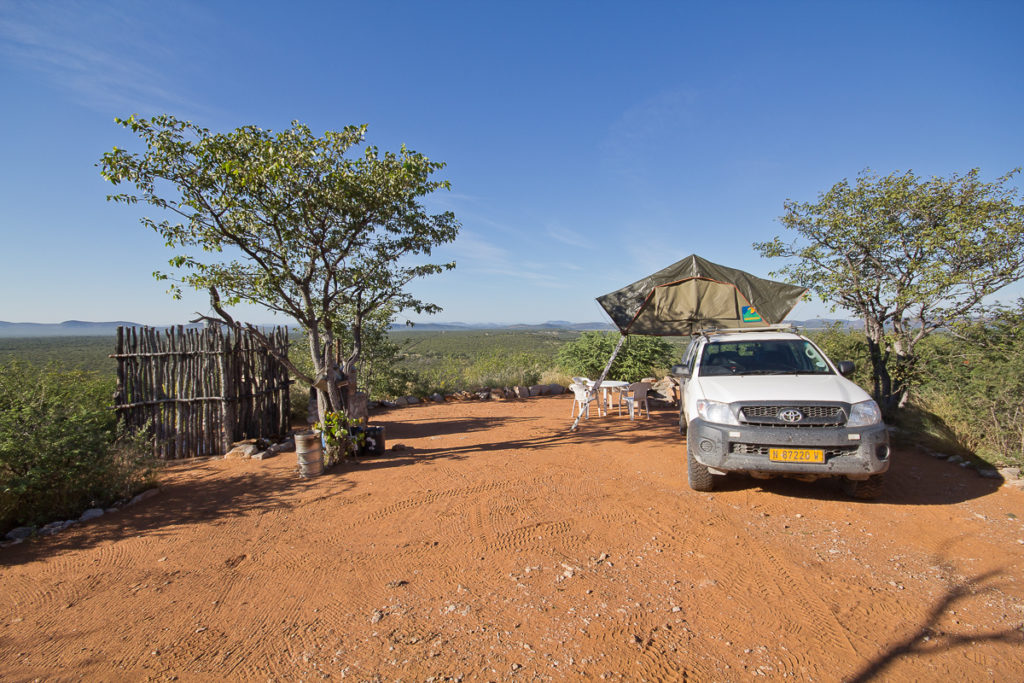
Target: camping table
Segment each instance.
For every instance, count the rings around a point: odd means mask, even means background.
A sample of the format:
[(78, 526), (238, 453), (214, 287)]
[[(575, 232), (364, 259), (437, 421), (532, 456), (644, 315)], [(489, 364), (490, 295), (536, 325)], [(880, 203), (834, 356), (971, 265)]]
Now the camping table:
[[(602, 399), (601, 404), (605, 406), (606, 413), (610, 406), (610, 392), (615, 391), (621, 392), (623, 389), (629, 386), (629, 382), (611, 380), (607, 380), (601, 383)], [(587, 384), (591, 389), (596, 382), (591, 381)]]

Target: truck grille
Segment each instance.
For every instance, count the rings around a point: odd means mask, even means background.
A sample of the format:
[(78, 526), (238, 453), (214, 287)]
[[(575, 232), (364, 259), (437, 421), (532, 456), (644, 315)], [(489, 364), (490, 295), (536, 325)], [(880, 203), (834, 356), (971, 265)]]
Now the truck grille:
[[(804, 427), (837, 426), (845, 424), (846, 418), (846, 413), (842, 406), (834, 405), (801, 405), (797, 406), (777, 405), (748, 405), (741, 408), (741, 418), (746, 424), (759, 425)], [(792, 422), (783, 420), (779, 414), (789, 410), (798, 410), (802, 417), (798, 421)]]
[[(739, 443), (735, 442), (731, 444), (730, 452), (735, 454), (756, 455), (761, 455), (768, 457), (770, 448), (790, 448), (793, 446), (773, 446), (758, 444)], [(858, 450), (858, 446), (841, 446), (824, 448), (826, 460), (833, 457), (846, 456), (856, 454)]]

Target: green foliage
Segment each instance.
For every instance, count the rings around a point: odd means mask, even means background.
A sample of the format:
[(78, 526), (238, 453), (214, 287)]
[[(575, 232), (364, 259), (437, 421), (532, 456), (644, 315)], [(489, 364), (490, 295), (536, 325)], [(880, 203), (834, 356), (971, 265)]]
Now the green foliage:
[[(420, 199), (450, 184), (430, 177), (445, 166), (403, 146), (396, 154), (368, 146), (360, 154), (352, 152), (364, 141), (366, 126), (351, 126), (316, 138), (308, 127), (293, 121), (292, 127), (275, 134), (251, 125), (221, 134), (171, 116), (133, 117), (116, 121), (136, 134), (147, 147), (143, 155), (116, 148), (103, 155), (100, 164), (103, 177), (115, 185), (131, 184), (136, 191), (108, 196), (110, 201), (130, 205), (142, 202), (173, 215), (171, 220), (142, 219), (142, 223), (157, 232), (175, 253), (168, 262), (176, 276), (170, 290), (177, 295), (182, 285), (210, 292), (212, 307), (221, 322), (240, 327), (223, 307), (242, 302), (260, 305), (293, 318), (310, 336), (311, 374), (291, 364), (292, 375), (311, 387), (325, 377), (329, 404), (335, 409), (343, 408), (333, 380), (337, 378), (335, 339), (345, 329), (350, 335), (349, 362), (358, 362), (363, 328), (380, 309), (434, 312), (438, 307), (412, 297), (404, 288), (414, 279), (453, 268), (455, 263), (435, 264), (420, 262), (437, 246), (453, 241), (460, 226), (451, 212), (430, 215)], [(159, 280), (171, 275), (157, 273)]]
[(914, 348), (920, 340), (936, 330), (979, 312), (984, 299), (1001, 288), (1024, 277), (1024, 207), (1012, 182), (1019, 168), (990, 183), (981, 182), (976, 168), (961, 177), (921, 179), (909, 171), (881, 177), (864, 172), (853, 187), (844, 179), (819, 196), (817, 203), (787, 201), (781, 223), (799, 237), (790, 245), (777, 238), (753, 246), (765, 256), (798, 259), (778, 272), (811, 290), (823, 300), (855, 312), (864, 319), (874, 379), (874, 393), (888, 415), (907, 402), (911, 388), (921, 380)]
[(362, 421), (360, 419), (347, 416), (343, 411), (328, 411), (321, 422), (316, 423), (315, 427), (322, 435), (327, 446), (325, 454), (325, 467), (332, 466), (344, 458), (354, 455), (357, 449), (365, 444), (365, 433), (361, 430), (353, 434), (351, 428), (361, 425)]
[(105, 505), (130, 495), (147, 484), (154, 474), (145, 438), (117, 434), (114, 413), (109, 407), (114, 381), (81, 371), (67, 370), (55, 365), (40, 368), (20, 363), (0, 365), (0, 528), (21, 524), (33, 524), (76, 516), (88, 507)]
[(56, 336), (54, 337), (0, 338), (0, 363), (17, 360), (35, 365), (45, 365), (51, 362), (57, 362), (69, 369), (82, 370), (112, 377), (116, 370), (116, 360), (108, 357), (114, 349), (114, 337), (92, 336)]
[(580, 332), (565, 330), (519, 330), (511, 329), (438, 331), (413, 329), (390, 330), (389, 337), (402, 346), (402, 353), (410, 359), (433, 358), (452, 356), (469, 360), (494, 352), (511, 353), (527, 352), (537, 354), (547, 359), (553, 359), (563, 344), (578, 339)]
[(394, 380), (387, 391), (375, 394), (373, 398), (392, 398), (403, 395), (427, 396), (435, 392), (444, 394), (462, 390), (535, 384), (555, 366), (555, 354), (566, 341), (578, 338), (579, 333), (566, 330), (498, 330), (437, 331), (393, 330), (388, 336), (399, 345), (399, 364), (393, 368)]
[(998, 307), (983, 318), (958, 324), (951, 334), (936, 335), (923, 354), (928, 379), (919, 393), (918, 402), (943, 422), (970, 451), (993, 463), (1024, 465), (1024, 298), (1013, 308)]
[(869, 392), (872, 390), (872, 375), (871, 364), (867, 342), (862, 331), (848, 329), (841, 323), (837, 322), (819, 330), (807, 330), (802, 333), (817, 344), (833, 362), (847, 360), (855, 363), (855, 371), (850, 379)]
[[(1013, 308), (997, 307), (982, 318), (959, 323), (950, 331), (937, 332), (922, 340), (918, 347), (919, 386), (908, 408), (898, 416), (898, 425), (914, 433), (915, 442), (923, 442), (941, 451), (976, 457), (993, 464), (1024, 464), (1024, 307), (1023, 299)], [(869, 391), (872, 381), (868, 361), (868, 344), (863, 332), (834, 327), (806, 333), (834, 360), (854, 360), (857, 370), (851, 379)]]
[(470, 388), (510, 387), (517, 385), (532, 385), (538, 383), (545, 366), (543, 357), (538, 354), (526, 352), (512, 353), (504, 353), (496, 350), (475, 360), (467, 369), (464, 375)]
[[(630, 336), (620, 351), (609, 371), (608, 379), (632, 382), (638, 381), (670, 366), (676, 353), (672, 344), (658, 337)], [(584, 376), (595, 379), (600, 375), (612, 354), (619, 338), (619, 333), (585, 332), (577, 340), (566, 344), (558, 351), (557, 360), (560, 367), (572, 375)]]

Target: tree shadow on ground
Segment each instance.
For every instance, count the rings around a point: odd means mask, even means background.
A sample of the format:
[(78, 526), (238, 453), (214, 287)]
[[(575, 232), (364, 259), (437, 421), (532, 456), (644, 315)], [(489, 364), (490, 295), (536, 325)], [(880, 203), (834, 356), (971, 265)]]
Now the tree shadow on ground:
[[(567, 417), (563, 425), (556, 428), (539, 427), (537, 436), (462, 445), (431, 447), (406, 447), (399, 451), (389, 450), (382, 456), (360, 459), (354, 468), (366, 469), (394, 467), (444, 458), (461, 459), (477, 454), (500, 451), (529, 450), (536, 451), (553, 449), (570, 445), (608, 445), (625, 446), (650, 443), (652, 439), (664, 439), (669, 444), (678, 442), (678, 416), (674, 409), (651, 411), (649, 420), (645, 417), (631, 421), (626, 414), (620, 416), (614, 411), (605, 416), (582, 420), (577, 431), (569, 431), (573, 420)], [(380, 420), (378, 415), (372, 424), (382, 424), (385, 428), (387, 442), (393, 449), (395, 442), (405, 439), (456, 434), (472, 434), (515, 423), (529, 422), (534, 418), (502, 417), (485, 417), (463, 418), (434, 421), (427, 417), (393, 422)]]
[(955, 633), (945, 629), (940, 625), (943, 615), (967, 597), (993, 592), (1003, 586), (994, 580), (1003, 574), (999, 571), (990, 571), (949, 587), (944, 595), (934, 604), (923, 622), (912, 632), (904, 638), (892, 643), (881, 653), (853, 676), (845, 680), (849, 683), (865, 683), (875, 680), (887, 680), (886, 671), (902, 657), (911, 656), (925, 656), (959, 648), (972, 647), (982, 643), (989, 642), (1024, 645), (1024, 633), (1020, 627), (987, 632)]
[(279, 466), (251, 471), (228, 471), (212, 467), (205, 467), (200, 463), (170, 464), (168, 475), (163, 478), (157, 495), (85, 523), (76, 525), (53, 536), (33, 538), (26, 542), (0, 550), (0, 566), (13, 566), (70, 551), (81, 550), (135, 535), (160, 535), (172, 533), (171, 527), (211, 523), (228, 518), (242, 517), (258, 512), (289, 510), (316, 500), (303, 495), (304, 488), (322, 480), (331, 485), (321, 492), (321, 497), (336, 495), (352, 488), (353, 484), (342, 478), (321, 477), (315, 480), (301, 480), (293, 469)]
[(398, 438), (408, 439), (485, 431), (496, 427), (530, 420), (528, 418), (506, 417), (487, 417), (465, 418), (434, 420), (426, 417), (409, 419), (393, 420), (379, 419), (383, 416), (378, 415), (371, 421), (371, 425), (381, 425), (385, 427), (386, 439), (391, 440)]

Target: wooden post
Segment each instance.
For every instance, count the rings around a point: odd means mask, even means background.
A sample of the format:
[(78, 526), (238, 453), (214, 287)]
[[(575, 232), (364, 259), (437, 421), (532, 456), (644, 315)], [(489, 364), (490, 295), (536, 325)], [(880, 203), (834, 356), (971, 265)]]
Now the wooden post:
[(231, 448), (233, 442), (237, 417), (235, 387), (231, 365), (229, 361), (229, 344), (231, 332), (224, 334), (218, 329), (215, 334), (220, 349), (219, 360), (219, 372), (221, 387), (221, 447), (223, 453), (227, 453)]

